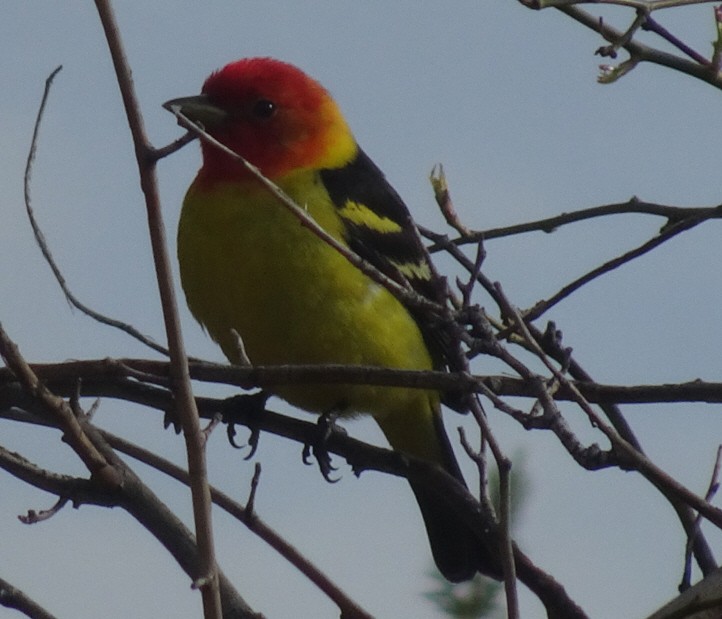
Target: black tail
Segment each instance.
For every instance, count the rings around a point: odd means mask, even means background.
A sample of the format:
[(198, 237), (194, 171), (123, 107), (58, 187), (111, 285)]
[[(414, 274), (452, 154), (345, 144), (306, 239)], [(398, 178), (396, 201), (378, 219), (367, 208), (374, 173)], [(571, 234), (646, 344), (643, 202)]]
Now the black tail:
[[(419, 505), (436, 565), (445, 578), (452, 582), (459, 582), (471, 579), (478, 572), (497, 579), (501, 579), (501, 570), (498, 558), (499, 553), (488, 537), (476, 532), (451, 505), (445, 496), (418, 481), (412, 481), (411, 486)], [(376, 420), (394, 449), (430, 460), (442, 466), (447, 472), (466, 486), (448, 438), (443, 427), (440, 411), (435, 406), (426, 418), (411, 413), (406, 419), (398, 413)]]
[[(434, 560), (439, 570), (448, 581), (455, 582), (470, 580), (478, 572), (497, 579), (501, 579), (501, 569), (496, 549), (490, 548), (488, 540), (483, 540), (480, 534), (467, 524), (445, 499), (422, 484), (411, 482), (411, 487), (416, 497), (424, 521)], [(446, 471), (467, 487), (464, 480), (441, 421), (441, 416), (437, 415), (437, 435), (441, 444)]]

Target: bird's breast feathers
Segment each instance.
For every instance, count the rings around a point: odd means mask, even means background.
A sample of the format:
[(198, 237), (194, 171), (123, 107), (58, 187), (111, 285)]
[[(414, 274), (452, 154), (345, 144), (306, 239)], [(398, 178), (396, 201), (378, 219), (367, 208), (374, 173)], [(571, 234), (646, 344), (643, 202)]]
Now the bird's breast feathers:
[[(182, 283), (191, 311), (231, 359), (237, 358), (237, 341), (234, 332), (241, 336), (248, 356), (254, 364), (305, 364), (334, 363), (412, 369), (431, 369), (432, 362), (417, 323), (397, 299), (362, 273), (335, 250), (313, 234), (267, 190), (250, 182), (246, 183), (193, 184), (186, 197), (179, 226), (178, 247)], [(286, 180), (281, 186), (330, 234), (346, 245), (346, 224), (317, 174), (305, 173)], [(343, 404), (360, 412), (373, 412), (388, 407), (389, 389), (361, 386), (343, 389), (343, 402), (338, 402), (342, 389), (307, 390), (287, 388), (281, 395), (301, 407), (317, 411)], [(398, 390), (399, 397), (408, 398), (413, 390)], [(428, 394), (417, 392), (412, 396), (428, 398)]]

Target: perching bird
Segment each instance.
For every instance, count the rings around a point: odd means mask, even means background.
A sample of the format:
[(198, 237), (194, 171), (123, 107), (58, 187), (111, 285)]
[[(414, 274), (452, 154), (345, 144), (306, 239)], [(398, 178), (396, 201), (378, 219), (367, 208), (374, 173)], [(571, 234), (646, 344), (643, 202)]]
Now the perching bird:
[[(242, 164), (205, 141), (202, 145), (203, 165), (185, 197), (178, 232), (178, 254), (182, 284), (190, 310), (232, 362), (239, 362), (238, 333), (252, 364), (341, 364), (419, 370), (443, 367), (444, 363), (412, 314), (385, 288), (372, 280), (300, 223)], [(201, 95), (168, 101), (164, 106), (202, 124), (211, 135), (250, 162), (294, 199), (322, 228), (388, 276), (437, 301), (442, 301), (439, 283), (406, 206), (376, 166), (359, 147), (336, 103), (323, 87), (294, 66), (268, 57), (238, 60), (213, 73), (204, 83)], [(330, 384), (278, 386), (272, 392), (294, 405), (314, 413), (371, 414), (394, 449), (437, 463), (457, 479), (463, 479), (442, 424), (439, 392), (412, 388)], [(427, 530), (435, 562), (446, 579), (462, 582), (479, 571), (494, 572), (473, 531), (443, 500), (418, 484), (412, 484)]]

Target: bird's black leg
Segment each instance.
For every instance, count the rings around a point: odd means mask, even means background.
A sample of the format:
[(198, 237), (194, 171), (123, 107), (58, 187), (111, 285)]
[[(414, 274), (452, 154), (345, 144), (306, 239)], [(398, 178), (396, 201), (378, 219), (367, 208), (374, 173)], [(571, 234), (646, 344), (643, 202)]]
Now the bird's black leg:
[(315, 459), (323, 476), (329, 483), (333, 483), (337, 482), (339, 478), (332, 478), (331, 473), (338, 469), (332, 465), (330, 455), (327, 448), (329, 440), (336, 434), (347, 435), (346, 431), (335, 422), (341, 413), (341, 407), (336, 407), (320, 415), (317, 425), (317, 431), (316, 435), (312, 441), (304, 445), (303, 454), (303, 460), (306, 465), (311, 464), (311, 456)]

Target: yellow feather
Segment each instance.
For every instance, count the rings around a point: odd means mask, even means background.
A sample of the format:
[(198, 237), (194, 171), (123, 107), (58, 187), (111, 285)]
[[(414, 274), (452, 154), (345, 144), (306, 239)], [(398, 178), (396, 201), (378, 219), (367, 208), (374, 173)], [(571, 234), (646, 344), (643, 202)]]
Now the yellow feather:
[(362, 225), (380, 233), (401, 232), (402, 228), (398, 223), (387, 217), (382, 216), (369, 209), (367, 206), (351, 200), (347, 200), (343, 207), (338, 211), (339, 215), (349, 222)]
[[(233, 330), (240, 335), (252, 364), (309, 364), (332, 363), (424, 370), (433, 368), (431, 357), (415, 320), (394, 296), (356, 269), (346, 259), (307, 230), (270, 193), (251, 182), (217, 184), (205, 188), (197, 180), (188, 191), (179, 223), (178, 248), (182, 283), (190, 309), (231, 360), (238, 358)], [(421, 457), (441, 462), (432, 421), (440, 403), (437, 392), (414, 389), (357, 385), (283, 386), (273, 391), (296, 406), (319, 413), (336, 409), (347, 414), (372, 413), (384, 430), (395, 435), (392, 444)], [(342, 243), (343, 222), (324, 188), (311, 171), (292, 175), (281, 188), (307, 208), (311, 217)]]

